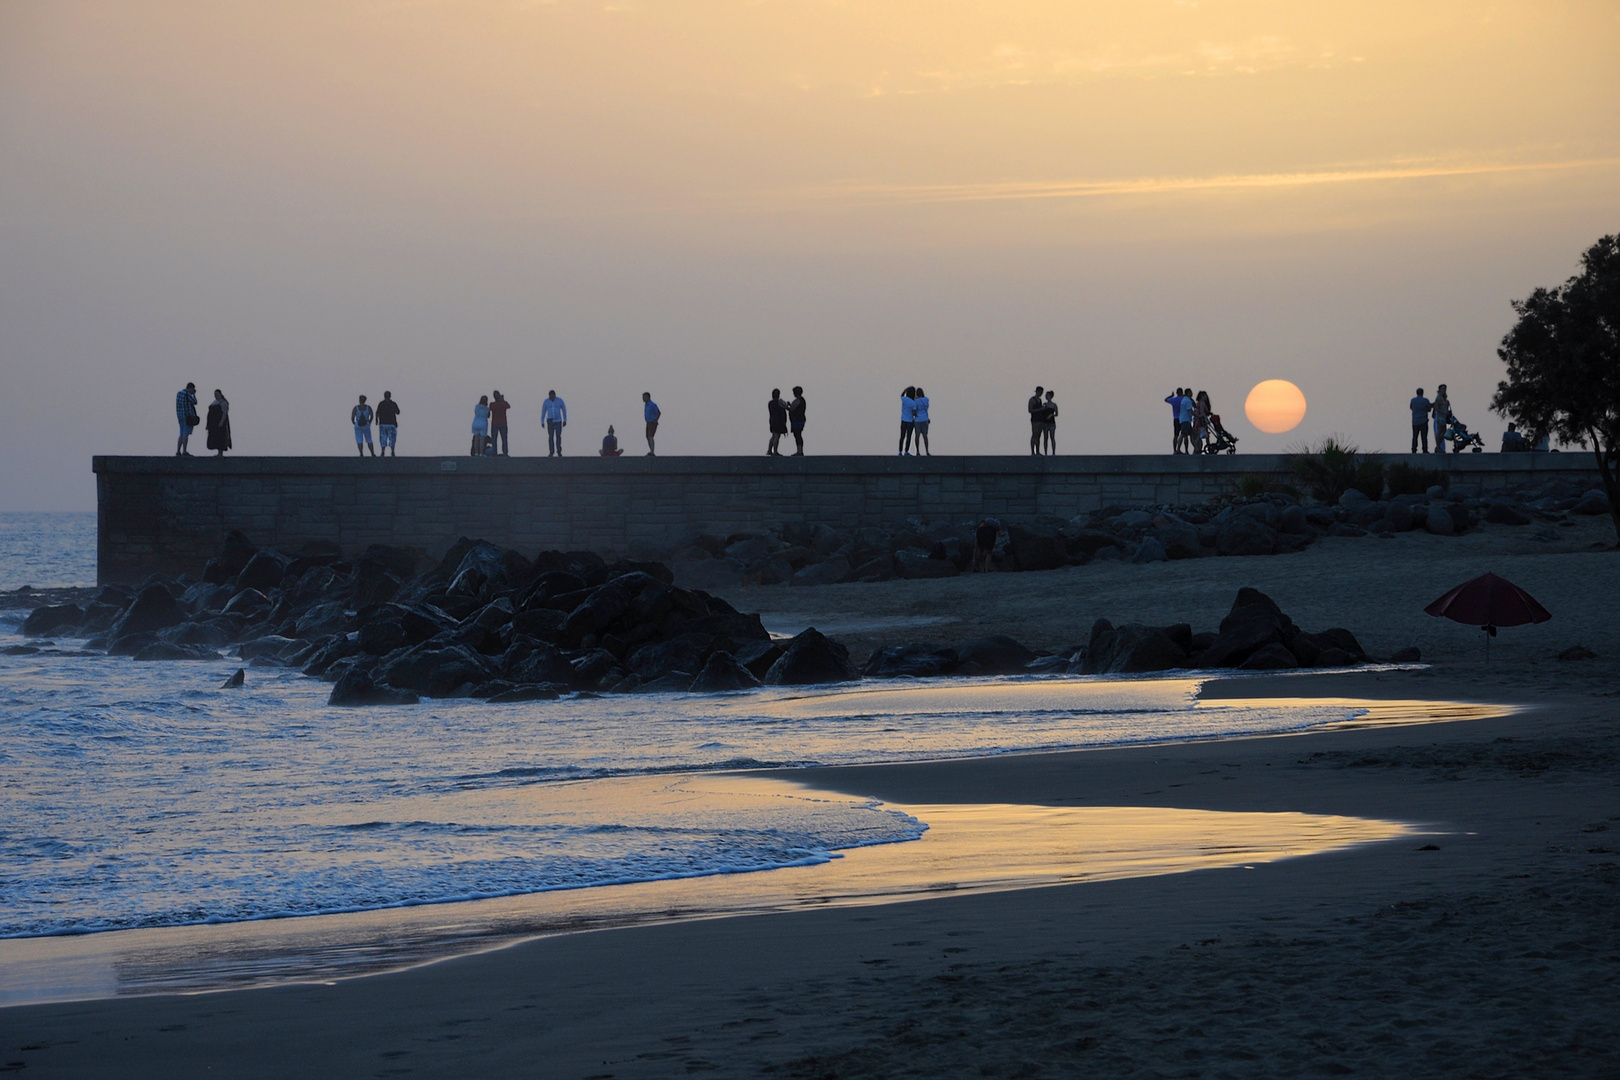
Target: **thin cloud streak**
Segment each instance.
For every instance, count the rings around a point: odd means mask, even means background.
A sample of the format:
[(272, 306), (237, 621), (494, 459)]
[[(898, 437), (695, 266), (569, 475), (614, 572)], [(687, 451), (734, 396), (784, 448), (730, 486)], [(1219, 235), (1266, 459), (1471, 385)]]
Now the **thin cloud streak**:
[(1006, 182), (936, 185), (858, 184), (831, 185), (804, 192), (809, 198), (830, 201), (864, 201), (871, 204), (918, 203), (947, 203), (1043, 199), (1077, 199), (1110, 196), (1287, 188), (1386, 181), (1480, 176), (1596, 168), (1620, 164), (1620, 157), (1561, 162), (1514, 164), (1415, 165), (1286, 173), (1238, 174), (1207, 177), (1166, 178), (1161, 177), (1103, 181)]

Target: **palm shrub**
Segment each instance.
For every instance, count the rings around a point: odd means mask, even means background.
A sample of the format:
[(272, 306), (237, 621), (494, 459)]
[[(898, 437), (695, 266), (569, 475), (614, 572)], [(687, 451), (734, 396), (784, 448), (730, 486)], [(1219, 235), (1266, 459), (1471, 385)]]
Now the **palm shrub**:
[(1426, 494), (1430, 487), (1438, 485), (1443, 488), (1449, 488), (1449, 475), (1441, 471), (1413, 465), (1405, 462), (1396, 462), (1388, 467), (1386, 477), (1390, 496), (1405, 495), (1419, 495)]
[(1310, 495), (1324, 503), (1335, 504), (1346, 491), (1355, 489), (1375, 500), (1382, 496), (1384, 485), (1384, 468), (1382, 463), (1362, 456), (1358, 447), (1343, 440), (1342, 436), (1330, 435), (1314, 448), (1308, 444), (1294, 453), (1292, 465)]

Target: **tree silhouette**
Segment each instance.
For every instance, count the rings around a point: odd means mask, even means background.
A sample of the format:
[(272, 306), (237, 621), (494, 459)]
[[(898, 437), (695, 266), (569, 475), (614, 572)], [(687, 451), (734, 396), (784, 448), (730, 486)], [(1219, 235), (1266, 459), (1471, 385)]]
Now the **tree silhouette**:
[(1605, 236), (1582, 255), (1583, 272), (1553, 289), (1538, 288), (1526, 299), (1512, 303), (1520, 319), (1503, 339), (1498, 354), (1507, 367), (1507, 379), (1499, 383), (1491, 408), (1531, 432), (1551, 432), (1565, 442), (1585, 446), (1594, 451), (1618, 537), (1620, 533), (1620, 383), (1620, 235)]

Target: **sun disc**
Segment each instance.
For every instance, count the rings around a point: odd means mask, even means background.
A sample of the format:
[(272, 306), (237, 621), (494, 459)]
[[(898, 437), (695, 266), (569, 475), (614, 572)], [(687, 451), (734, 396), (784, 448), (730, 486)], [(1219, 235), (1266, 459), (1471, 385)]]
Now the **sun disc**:
[(1248, 419), (1258, 430), (1270, 434), (1279, 434), (1293, 430), (1304, 418), (1307, 407), (1306, 399), (1298, 386), (1286, 380), (1273, 379), (1260, 382), (1251, 390), (1245, 402), (1245, 412)]

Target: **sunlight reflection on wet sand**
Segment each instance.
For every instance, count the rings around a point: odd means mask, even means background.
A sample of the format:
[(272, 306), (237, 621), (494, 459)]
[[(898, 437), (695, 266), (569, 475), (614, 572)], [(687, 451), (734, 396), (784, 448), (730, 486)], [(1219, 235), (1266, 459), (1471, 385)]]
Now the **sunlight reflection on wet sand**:
[[(339, 915), (0, 941), (0, 1004), (223, 989), (294, 982), (317, 982), (383, 972), (508, 945), (538, 936), (693, 919), (921, 899), (952, 893), (982, 892), (1250, 865), (1401, 837), (1413, 830), (1395, 822), (1295, 813), (1238, 813), (1164, 808), (885, 804), (928, 823), (920, 840), (848, 850), (830, 863), (752, 873), (648, 882)], [(850, 796), (816, 790), (775, 775), (704, 774), (693, 776), (629, 779), (576, 785), (580, 799), (689, 801), (695, 806), (784, 798), (852, 801)]]

